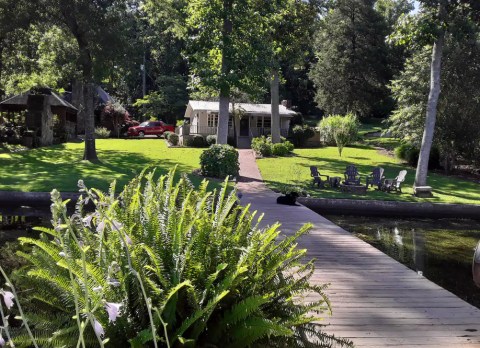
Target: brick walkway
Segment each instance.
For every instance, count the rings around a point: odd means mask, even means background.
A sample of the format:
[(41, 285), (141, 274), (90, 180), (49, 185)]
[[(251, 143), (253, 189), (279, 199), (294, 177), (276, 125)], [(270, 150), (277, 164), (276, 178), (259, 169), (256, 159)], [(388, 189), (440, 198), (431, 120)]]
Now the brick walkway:
[(251, 150), (240, 150), (240, 179), (237, 186), (242, 195), (242, 204), (251, 203), (252, 209), (265, 213), (263, 224), (270, 224), (279, 220), (282, 224), (282, 232), (288, 235), (293, 234), (303, 223), (310, 222), (315, 225), (311, 233), (300, 240), (299, 246), (308, 249), (308, 255), (317, 259), (317, 269), (312, 278), (312, 282), (325, 283), (332, 283), (327, 292), (333, 307), (333, 316), (325, 319), (324, 323), (330, 325), (326, 328), (327, 332), (352, 339), (356, 347), (383, 347), (388, 346), (419, 347), (480, 347), (480, 310), (472, 306), (352, 235), (333, 223), (303, 206), (290, 207), (276, 204), (275, 200), (278, 195), (265, 186)]

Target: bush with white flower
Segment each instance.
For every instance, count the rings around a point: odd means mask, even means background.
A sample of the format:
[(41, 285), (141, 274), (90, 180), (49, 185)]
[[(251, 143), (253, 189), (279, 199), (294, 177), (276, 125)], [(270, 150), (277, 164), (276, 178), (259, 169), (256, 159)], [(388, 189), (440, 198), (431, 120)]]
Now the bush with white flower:
[[(113, 184), (108, 193), (85, 187), (84, 182), (78, 182), (83, 195), (77, 203), (75, 214), (67, 215), (66, 203), (56, 190), (52, 192), (52, 229), (38, 228), (42, 233), (40, 239), (21, 238), (21, 243), (32, 246), (31, 253), (17, 252), (30, 263), (15, 274), (16, 286), (22, 290), (19, 299), (10, 280), (3, 274), (8, 286), (0, 292), (4, 302), (0, 305), (3, 324), (0, 328), (0, 344), (21, 347), (174, 347), (195, 346), (206, 347), (289, 346), (326, 346), (348, 342), (325, 334), (316, 322), (324, 312), (331, 311), (323, 286), (310, 285), (308, 281), (314, 269), (313, 261), (302, 262), (306, 251), (296, 248), (297, 239), (308, 231), (307, 225), (294, 236), (279, 238), (278, 225), (262, 229), (258, 228), (257, 220), (247, 207), (239, 206), (235, 190), (230, 192), (227, 182), (218, 192), (208, 192), (206, 181), (195, 189), (185, 176), (175, 183), (173, 171), (157, 179), (155, 173), (143, 173), (129, 183), (118, 196)], [(22, 324), (8, 326), (9, 313), (22, 318)], [(314, 302), (307, 303), (304, 297), (313, 293), (319, 295)], [(93, 211), (86, 211), (85, 206), (90, 202), (96, 207)]]

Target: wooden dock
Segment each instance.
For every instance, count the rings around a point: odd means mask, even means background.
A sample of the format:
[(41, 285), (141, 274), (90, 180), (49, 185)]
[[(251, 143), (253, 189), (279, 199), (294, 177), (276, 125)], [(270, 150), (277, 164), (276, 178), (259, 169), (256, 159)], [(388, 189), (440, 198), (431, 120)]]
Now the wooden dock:
[(266, 187), (263, 183), (251, 151), (241, 150), (240, 154), (241, 172), (241, 179), (237, 186), (242, 195), (242, 204), (251, 203), (252, 209), (265, 213), (263, 224), (271, 224), (277, 221), (281, 222), (283, 234), (290, 235), (306, 222), (314, 223), (314, 227), (310, 234), (300, 240), (300, 248), (308, 248), (308, 256), (317, 259), (315, 273), (311, 280), (320, 284), (331, 283), (327, 292), (333, 307), (333, 316), (325, 318), (326, 332), (351, 339), (357, 347), (473, 347), (480, 346), (480, 310), (430, 281), (324, 218), (303, 206), (284, 206), (275, 204), (277, 195)]

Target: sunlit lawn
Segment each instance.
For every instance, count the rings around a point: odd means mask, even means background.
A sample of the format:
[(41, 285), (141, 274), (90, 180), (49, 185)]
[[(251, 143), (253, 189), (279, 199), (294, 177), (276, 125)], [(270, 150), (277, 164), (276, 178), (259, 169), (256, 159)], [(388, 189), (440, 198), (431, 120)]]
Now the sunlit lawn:
[[(95, 164), (82, 160), (84, 143), (70, 143), (15, 153), (0, 153), (0, 190), (31, 191), (48, 192), (55, 188), (65, 192), (77, 192), (77, 181), (82, 178), (87, 186), (107, 189), (111, 181), (116, 179), (119, 186), (123, 185), (137, 173), (147, 166), (155, 167), (159, 173), (164, 173), (177, 164), (179, 172), (191, 173), (193, 169), (199, 168), (199, 156), (203, 149), (181, 148), (168, 148), (162, 139), (109, 139), (96, 141), (100, 164)], [(191, 176), (192, 182), (199, 183), (201, 179), (195, 176)]]
[[(284, 184), (298, 185), (306, 189), (313, 197), (336, 198), (353, 198), (368, 199), (414, 201), (445, 203), (480, 204), (480, 184), (434, 173), (429, 173), (428, 184), (434, 188), (434, 198), (426, 199), (420, 199), (412, 196), (415, 169), (399, 162), (394, 158), (381, 154), (375, 149), (369, 146), (345, 147), (341, 158), (336, 147), (328, 147), (313, 149), (296, 149), (292, 157), (258, 159), (257, 162), (265, 182), (274, 190), (280, 190)], [(313, 165), (317, 166), (321, 174), (343, 177), (343, 173), (347, 164), (355, 164), (362, 175), (362, 183), (365, 184), (365, 176), (376, 166), (384, 167), (386, 178), (394, 178), (400, 170), (407, 169), (408, 173), (402, 190), (404, 194), (394, 193), (386, 193), (370, 188), (366, 196), (349, 194), (330, 189), (320, 189), (312, 187), (309, 166)]]

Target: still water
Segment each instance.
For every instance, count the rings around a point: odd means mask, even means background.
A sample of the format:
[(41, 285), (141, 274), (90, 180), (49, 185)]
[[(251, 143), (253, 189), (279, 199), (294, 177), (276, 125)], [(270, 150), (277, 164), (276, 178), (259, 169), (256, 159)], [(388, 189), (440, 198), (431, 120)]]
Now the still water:
[(410, 219), (380, 218), (349, 216), (327, 216), (328, 219), (405, 265), (475, 306), (480, 308), (480, 289), (475, 286), (472, 280), (471, 265), (474, 249), (480, 237), (480, 221), (448, 219)]

